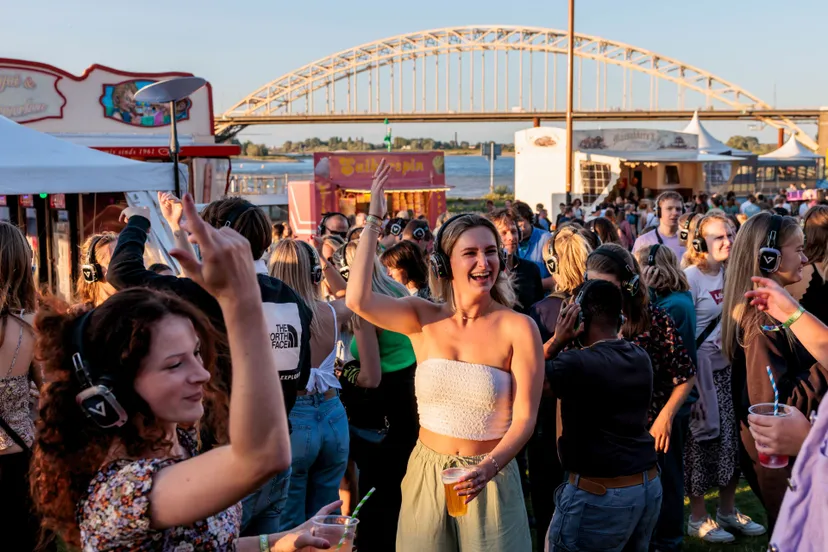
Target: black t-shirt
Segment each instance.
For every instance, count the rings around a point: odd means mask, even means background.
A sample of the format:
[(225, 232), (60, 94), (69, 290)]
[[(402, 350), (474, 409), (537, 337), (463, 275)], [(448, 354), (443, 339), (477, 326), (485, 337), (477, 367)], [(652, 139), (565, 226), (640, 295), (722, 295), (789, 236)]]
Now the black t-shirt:
[[(261, 293), (270, 342), (280, 374), (286, 407), (288, 414), (296, 400), (296, 391), (306, 385), (309, 378), (311, 366), (310, 353), (310, 325), (313, 314), (302, 299), (289, 287), (279, 280), (259, 273), (257, 277)], [(214, 297), (191, 279), (160, 275), (144, 268), (143, 255), (150, 225), (148, 220), (140, 216), (132, 216), (120, 235), (107, 272), (107, 281), (117, 289), (142, 286), (175, 294), (198, 308), (205, 313), (218, 332), (226, 338), (226, 330), (220, 306)], [(231, 372), (228, 359), (222, 360), (224, 355), (219, 355), (219, 373), (229, 388)], [(219, 348), (227, 346), (222, 343)]]
[(828, 323), (828, 287), (819, 272), (819, 265), (815, 263), (810, 263), (813, 271), (810, 281), (806, 290), (801, 299), (800, 303), (808, 312), (812, 314), (824, 323)]
[(542, 342), (546, 343), (554, 334), (560, 311), (564, 304), (570, 299), (569, 295), (556, 292), (532, 305), (529, 310), (528, 314), (536, 323), (540, 331)]
[(515, 305), (514, 310), (522, 314), (527, 314), (532, 305), (539, 301), (543, 298), (544, 294), (540, 271), (537, 265), (529, 261), (514, 256), (512, 261), (514, 264), (511, 271), (513, 275), (513, 284), (519, 304)]
[(643, 349), (623, 339), (595, 343), (587, 348), (563, 352), (547, 365), (547, 376), (553, 392), (561, 402), (562, 434), (558, 442), (563, 469), (588, 477), (616, 477), (645, 472), (654, 466), (657, 460), (654, 440), (647, 430), (647, 415), (653, 390), (653, 371), (649, 357)]

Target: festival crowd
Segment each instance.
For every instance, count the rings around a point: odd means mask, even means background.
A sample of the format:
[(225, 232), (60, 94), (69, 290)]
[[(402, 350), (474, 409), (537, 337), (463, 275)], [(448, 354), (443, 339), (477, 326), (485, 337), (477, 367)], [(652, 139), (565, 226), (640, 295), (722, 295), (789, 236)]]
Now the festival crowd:
[[(828, 383), (828, 256), (828, 206), (813, 201), (792, 208), (783, 194), (773, 200), (697, 195), (688, 206), (676, 191), (640, 199), (617, 192), (589, 214), (577, 198), (551, 222), (545, 209), (517, 201), (481, 213), (442, 214), (435, 228), (415, 212), (387, 213), (384, 189), (391, 169), (383, 160), (374, 176), (369, 210), (354, 217), (327, 212), (311, 241), (295, 240), (286, 224), (272, 224), (262, 209), (240, 198), (219, 199), (198, 212), (191, 198), (158, 193), (158, 205), (175, 237), (180, 274), (167, 265), (144, 266), (151, 218), (148, 208), (128, 207), (122, 211), (123, 231), (91, 235), (83, 245), (75, 301), (69, 304), (35, 288), (31, 249), (18, 227), (0, 221), (0, 458), (0, 531), (3, 550), (125, 550), (270, 552), (337, 549), (371, 552), (675, 551), (686, 538), (722, 544), (768, 532), (771, 551), (824, 551), (827, 415), (818, 414)], [(743, 476), (765, 509), (767, 528), (741, 512), (737, 488)], [(709, 512), (704, 496), (715, 488), (719, 504)]]

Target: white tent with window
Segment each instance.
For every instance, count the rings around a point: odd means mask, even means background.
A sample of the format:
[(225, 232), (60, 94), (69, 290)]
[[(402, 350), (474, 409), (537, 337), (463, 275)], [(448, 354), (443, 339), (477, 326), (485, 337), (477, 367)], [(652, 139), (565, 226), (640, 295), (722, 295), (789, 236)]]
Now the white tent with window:
[[(87, 148), (16, 123), (4, 117), (0, 117), (0, 195), (113, 192), (125, 192), (153, 190), (170, 191), (174, 190), (174, 177), (172, 165), (167, 163), (151, 163), (136, 161)], [(186, 185), (186, 171), (181, 173), (181, 181)]]

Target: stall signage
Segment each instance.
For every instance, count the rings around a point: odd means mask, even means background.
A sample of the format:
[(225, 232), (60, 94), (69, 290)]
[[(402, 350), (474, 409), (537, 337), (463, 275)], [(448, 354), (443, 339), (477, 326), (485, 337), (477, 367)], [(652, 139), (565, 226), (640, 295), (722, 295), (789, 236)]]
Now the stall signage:
[(59, 90), (57, 84), (61, 77), (47, 72), (31, 69), (0, 65), (0, 115), (19, 123), (29, 122), (52, 118), (62, 118), (66, 100)]
[(66, 198), (65, 194), (59, 193), (61, 194), (52, 194), (50, 197), (50, 204), (51, 208), (56, 209), (66, 209)]
[(28, 194), (24, 195), (19, 196), (19, 205), (23, 207), (33, 207), (34, 205), (33, 196)]
[(428, 188), (445, 186), (445, 174), (443, 152), (409, 153), (360, 154), (330, 153), (314, 153), (314, 172), (317, 185), (321, 182), (330, 183), (341, 186), (353, 186), (358, 189), (369, 189), (373, 175), (383, 158), (391, 166), (391, 170), (387, 189), (404, 188), (416, 183)]
[(3, 196), (0, 196), (0, 207), (4, 207), (7, 206), (7, 199), (5, 195), (1, 195)]

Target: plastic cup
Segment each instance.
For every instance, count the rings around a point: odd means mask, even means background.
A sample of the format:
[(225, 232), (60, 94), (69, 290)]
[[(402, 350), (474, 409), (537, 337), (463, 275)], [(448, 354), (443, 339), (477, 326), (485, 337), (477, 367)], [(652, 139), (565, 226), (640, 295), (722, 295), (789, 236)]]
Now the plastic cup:
[[(760, 465), (766, 468), (773, 469), (786, 468), (789, 463), (789, 455), (778, 455), (768, 454), (762, 451), (762, 449), (757, 442), (756, 446)], [(774, 412), (774, 403), (761, 403), (749, 407), (749, 413), (754, 415), (783, 417), (791, 415), (791, 407), (784, 404), (779, 404), (776, 415)]]
[[(360, 520), (347, 516), (327, 515), (329, 516), (316, 516), (312, 518), (312, 534), (317, 537), (323, 538), (327, 540), (331, 546), (331, 550), (336, 550), (337, 547), (344, 534), (345, 540), (338, 552), (352, 552), (353, 548), (357, 525)], [(319, 550), (316, 547), (311, 550)]]
[(465, 501), (467, 497), (458, 495), (458, 491), (454, 490), (454, 486), (468, 474), (469, 470), (465, 468), (450, 468), (442, 471), (441, 477), (445, 491), (448, 514), (452, 517), (460, 517), (466, 515), (468, 510), (468, 506)]

